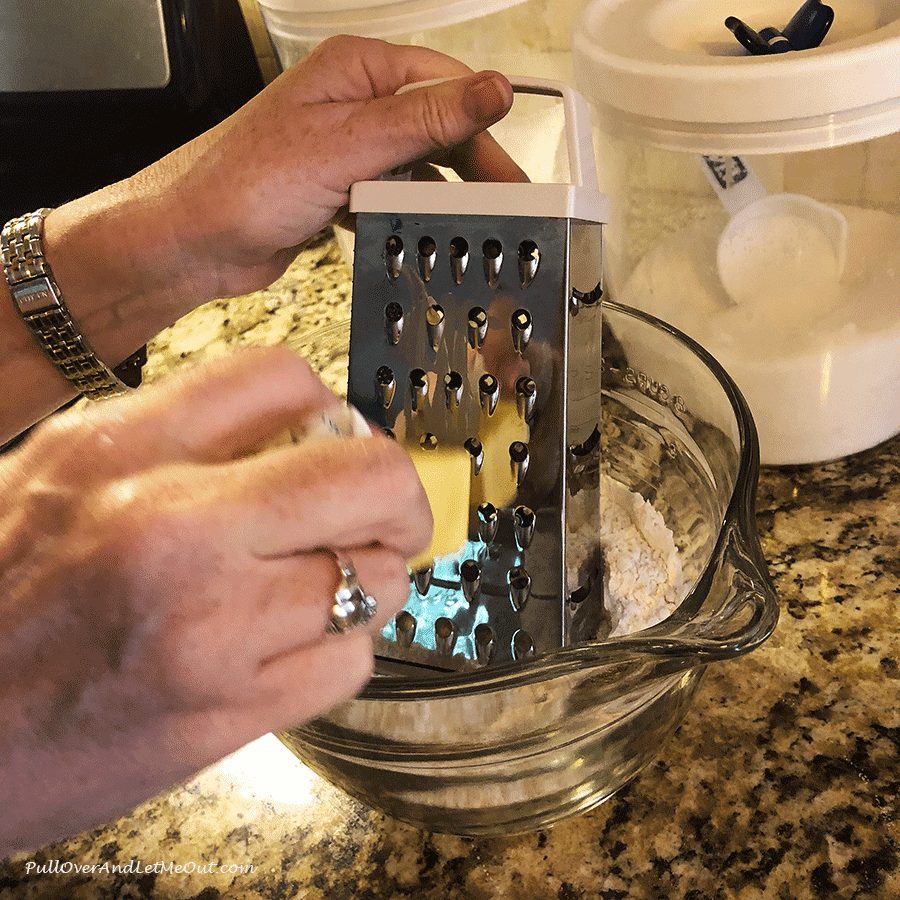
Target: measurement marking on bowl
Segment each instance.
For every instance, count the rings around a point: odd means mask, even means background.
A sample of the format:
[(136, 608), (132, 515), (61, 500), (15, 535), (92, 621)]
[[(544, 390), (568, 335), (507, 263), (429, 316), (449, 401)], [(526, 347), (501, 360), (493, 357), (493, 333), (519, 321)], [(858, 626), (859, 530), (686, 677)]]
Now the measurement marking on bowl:
[(631, 367), (620, 369), (608, 365), (605, 359), (601, 359), (602, 372), (612, 375), (622, 384), (636, 389), (649, 398), (664, 405), (682, 416), (691, 414), (682, 396), (678, 394), (673, 394), (668, 386), (664, 383), (653, 379), (645, 373)]

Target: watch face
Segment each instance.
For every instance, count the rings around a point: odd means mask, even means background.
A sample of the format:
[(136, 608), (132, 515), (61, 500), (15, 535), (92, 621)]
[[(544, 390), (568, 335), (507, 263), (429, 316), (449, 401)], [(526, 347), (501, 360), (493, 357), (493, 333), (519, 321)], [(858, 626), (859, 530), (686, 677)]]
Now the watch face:
[(29, 0), (26, 12), (19, 16), (7, 15), (0, 16), (0, 92), (45, 92), (164, 88), (171, 79), (169, 54), (165, 36), (162, 0), (89, 0), (89, 14), (84, 4), (51, 0)]

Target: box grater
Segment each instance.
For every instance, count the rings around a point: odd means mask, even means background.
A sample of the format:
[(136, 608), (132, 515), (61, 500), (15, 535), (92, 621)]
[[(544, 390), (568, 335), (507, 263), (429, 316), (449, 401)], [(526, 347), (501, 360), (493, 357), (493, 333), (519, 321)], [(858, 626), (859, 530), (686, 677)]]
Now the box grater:
[(557, 97), (564, 103), (571, 184), (422, 183), (398, 180), (358, 183), (351, 190), (351, 210), (357, 214), (351, 329), (348, 398), (362, 413), (408, 447), (428, 489), (435, 518), (435, 542), (451, 552), (422, 562), (411, 572), (409, 603), (376, 641), (377, 671), (385, 675), (454, 671), (524, 659), (595, 635), (602, 609), (599, 538), (600, 367), (601, 363), (601, 225), (605, 220), (605, 201), (598, 191), (588, 112), (582, 98), (568, 86), (547, 81), (514, 79), (515, 93)]

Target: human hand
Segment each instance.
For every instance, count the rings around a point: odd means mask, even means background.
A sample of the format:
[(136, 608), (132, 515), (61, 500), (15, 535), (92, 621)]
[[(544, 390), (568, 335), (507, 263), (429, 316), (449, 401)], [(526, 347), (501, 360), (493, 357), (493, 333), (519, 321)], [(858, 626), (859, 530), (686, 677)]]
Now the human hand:
[[(0, 622), (0, 707), (5, 713), (0, 745), (0, 856), (112, 818), (262, 734), (295, 725), (354, 695), (371, 675), (371, 636), (407, 601), (408, 577), (405, 561), (426, 547), (430, 533), (429, 505), (409, 459), (398, 445), (382, 437), (256, 450), (285, 430), (337, 402), (303, 362), (285, 350), (249, 351), (150, 388), (133, 397), (69, 411), (36, 430), (20, 449), (0, 459)], [(336, 564), (325, 548), (353, 560), (365, 589), (378, 599), (378, 614), (371, 626), (340, 637), (325, 637), (338, 579)]]
[[(107, 223), (123, 215), (138, 216), (138, 223), (120, 222), (135, 248), (131, 258), (143, 259), (149, 245), (164, 244), (167, 251), (153, 250), (159, 264), (143, 276), (173, 294), (186, 293), (192, 306), (205, 299), (236, 295), (265, 287), (281, 275), (304, 241), (345, 212), (351, 184), (374, 178), (398, 167), (427, 159), (454, 168), (464, 180), (524, 181), (528, 178), (485, 130), (505, 116), (514, 100), (508, 79), (495, 72), (474, 73), (462, 63), (432, 50), (343, 35), (324, 42), (304, 61), (290, 69), (226, 121), (125, 182), (50, 214), (47, 224), (49, 240), (66, 231), (77, 218), (101, 218)], [(396, 95), (403, 86), (441, 78), (450, 80)], [(190, 279), (179, 289), (178, 278)]]
[[(214, 298), (243, 294), (267, 286), (283, 273), (302, 243), (328, 223), (345, 215), (350, 185), (415, 161), (430, 159), (453, 167), (466, 180), (523, 181), (527, 177), (484, 130), (504, 116), (512, 104), (512, 87), (499, 73), (474, 74), (463, 64), (435, 51), (343, 36), (324, 43), (306, 61), (288, 71), (226, 121), (135, 176), (54, 210), (45, 221), (44, 249), (70, 311), (99, 358), (114, 366), (194, 307)], [(72, 388), (45, 358), (15, 311), (0, 279), (0, 381), (15, 381), (22, 388), (0, 402), (0, 444), (62, 403)], [(454, 79), (395, 96), (401, 86), (438, 78)]]

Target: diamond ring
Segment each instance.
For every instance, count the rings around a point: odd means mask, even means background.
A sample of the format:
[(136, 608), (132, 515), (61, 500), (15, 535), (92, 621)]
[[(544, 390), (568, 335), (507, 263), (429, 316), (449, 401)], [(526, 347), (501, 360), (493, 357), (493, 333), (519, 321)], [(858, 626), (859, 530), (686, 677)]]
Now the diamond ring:
[(357, 572), (351, 561), (332, 553), (342, 578), (335, 593), (330, 621), (325, 633), (332, 635), (340, 635), (367, 624), (374, 618), (377, 610), (377, 601), (366, 593), (360, 584)]

